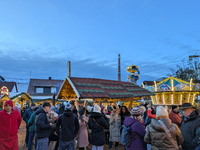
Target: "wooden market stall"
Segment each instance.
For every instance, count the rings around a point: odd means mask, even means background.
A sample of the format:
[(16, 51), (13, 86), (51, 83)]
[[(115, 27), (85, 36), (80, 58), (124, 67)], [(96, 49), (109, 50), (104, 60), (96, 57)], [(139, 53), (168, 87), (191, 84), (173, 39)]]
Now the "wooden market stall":
[(88, 78), (67, 77), (66, 77), (58, 93), (57, 97), (58, 99), (70, 101), (71, 100), (75, 100), (77, 108), (78, 106), (78, 101), (85, 101), (84, 105), (87, 105), (88, 100), (89, 101), (97, 103), (104, 102), (111, 103), (115, 103), (119, 101), (122, 102), (130, 102), (130, 106), (131, 106), (133, 101), (139, 100), (143, 97), (152, 96), (154, 95), (154, 93), (148, 90), (130, 82), (126, 82), (109, 80), (100, 79)]
[(31, 106), (32, 101), (32, 97), (27, 93), (25, 92), (21, 92), (23, 93), (17, 94), (17, 95), (10, 98), (13, 102), (14, 106), (17, 101), (21, 106), (21, 110), (23, 107), (23, 105), (30, 106)]
[(152, 102), (155, 105), (162, 105), (166, 106), (175, 105), (182, 105), (182, 103), (184, 103), (188, 102), (192, 104), (194, 103), (195, 98), (200, 92), (200, 90), (196, 88), (196, 86), (193, 82), (192, 84), (192, 79), (188, 82), (175, 78), (170, 76), (170, 77), (165, 79), (162, 81), (158, 83), (154, 82), (154, 85), (150, 86), (147, 86), (143, 85), (143, 87), (155, 93), (155, 96), (151, 96)]

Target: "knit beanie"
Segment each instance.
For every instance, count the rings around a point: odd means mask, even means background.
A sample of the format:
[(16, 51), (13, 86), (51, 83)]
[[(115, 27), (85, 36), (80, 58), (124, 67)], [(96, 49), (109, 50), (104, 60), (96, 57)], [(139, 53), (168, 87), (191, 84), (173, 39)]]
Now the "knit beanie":
[(68, 102), (65, 106), (65, 110), (72, 110), (71, 104), (69, 103)]
[(33, 102), (31, 105), (32, 108), (32, 106), (36, 106)]
[(55, 106), (51, 106), (50, 109), (50, 111), (54, 111), (56, 109)]
[(97, 103), (96, 105), (95, 103), (93, 112), (101, 113), (101, 109), (99, 105)]
[(13, 104), (12, 100), (8, 100), (4, 103), (4, 107), (8, 105), (12, 106), (13, 108)]
[(176, 105), (172, 105), (172, 110), (176, 108), (178, 107)]
[(88, 113), (89, 112), (91, 112), (92, 108), (91, 106), (87, 106)]
[(157, 106), (156, 111), (156, 116), (158, 117), (165, 116), (163, 117), (168, 117), (168, 113), (166, 109), (162, 106)]
[(140, 116), (141, 114), (141, 112), (139, 108), (135, 107), (133, 108), (132, 108), (130, 112), (132, 116)]

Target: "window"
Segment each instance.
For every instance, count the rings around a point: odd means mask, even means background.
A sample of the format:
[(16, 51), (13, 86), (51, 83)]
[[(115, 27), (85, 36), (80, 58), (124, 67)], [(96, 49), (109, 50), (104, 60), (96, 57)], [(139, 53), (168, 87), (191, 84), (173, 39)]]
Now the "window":
[(36, 88), (35, 93), (43, 93), (43, 87), (36, 87), (35, 90)]
[(56, 93), (56, 87), (51, 87), (51, 93)]
[(51, 93), (51, 87), (44, 87), (43, 89), (43, 93)]

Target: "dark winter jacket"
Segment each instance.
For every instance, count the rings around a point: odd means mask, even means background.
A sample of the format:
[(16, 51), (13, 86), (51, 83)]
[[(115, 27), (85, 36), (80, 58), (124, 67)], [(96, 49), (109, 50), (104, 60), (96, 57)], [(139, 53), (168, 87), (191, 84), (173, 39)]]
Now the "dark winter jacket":
[[(146, 134), (144, 138), (144, 141), (149, 144), (151, 144), (151, 149), (154, 150), (176, 150), (174, 146), (169, 139), (166, 133), (163, 128), (162, 128), (160, 123), (155, 119), (151, 119), (151, 121), (150, 125), (148, 125), (146, 130)], [(160, 120), (164, 123), (170, 132), (174, 140), (176, 141), (177, 145), (182, 145), (183, 141), (184, 141), (183, 137), (179, 128), (176, 124), (172, 123), (171, 124), (171, 120), (167, 118), (161, 118)]]
[(34, 133), (35, 131), (35, 125), (36, 113), (34, 112), (31, 116), (29, 120), (27, 125), (29, 126), (29, 132)]
[(23, 119), (26, 123), (27, 124), (30, 118), (33, 113), (33, 111), (30, 107), (30, 109), (26, 110), (24, 114)]
[(126, 117), (124, 121), (124, 125), (127, 127), (129, 127), (130, 125), (131, 131), (131, 138), (134, 139), (131, 143), (129, 147), (126, 147), (126, 150), (146, 150), (146, 143), (144, 141), (144, 137), (146, 132), (144, 126), (139, 121), (135, 119), (130, 117)]
[(35, 128), (35, 138), (38, 139), (48, 138), (51, 134), (51, 128), (50, 124), (47, 119), (45, 111), (41, 108), (40, 108), (34, 113), (36, 113)]
[(77, 109), (74, 107), (73, 111), (72, 109), (73, 115), (74, 113), (77, 117)]
[(198, 142), (199, 138), (196, 136), (196, 132), (200, 126), (200, 118), (198, 114), (198, 112), (194, 111), (193, 111), (189, 117), (183, 117), (182, 121), (181, 128), (180, 127), (184, 140), (184, 142), (182, 146), (184, 150), (193, 150), (198, 146)]
[[(107, 117), (109, 117), (111, 113), (107, 112), (108, 113), (104, 114), (104, 118), (109, 125), (109, 120), (111, 120)], [(110, 128), (105, 128), (108, 129)]]
[(59, 110), (60, 114), (63, 114), (65, 109), (65, 105), (64, 104), (60, 104), (60, 106)]
[[(60, 137), (61, 141), (65, 141), (66, 142), (71, 141), (75, 138), (78, 133), (79, 129), (79, 122), (77, 116), (73, 114), (73, 112), (69, 110), (66, 111), (61, 115), (59, 117), (56, 124), (56, 132), (59, 137)], [(61, 132), (59, 129), (61, 125)]]
[(108, 128), (109, 127), (109, 123), (108, 125), (101, 113), (93, 112), (91, 112), (89, 119), (89, 128), (92, 130), (91, 135), (91, 144), (94, 145), (98, 146), (102, 146), (106, 143), (105, 138), (104, 128)]

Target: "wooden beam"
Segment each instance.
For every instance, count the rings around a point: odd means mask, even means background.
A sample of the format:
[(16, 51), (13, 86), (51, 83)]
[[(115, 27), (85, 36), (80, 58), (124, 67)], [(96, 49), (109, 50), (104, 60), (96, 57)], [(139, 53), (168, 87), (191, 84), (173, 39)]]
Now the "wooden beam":
[(75, 100), (76, 105), (76, 109), (79, 110), (78, 100)]
[(83, 108), (84, 106), (87, 110), (88, 101), (84, 101), (84, 103)]
[(129, 106), (128, 105), (128, 110), (131, 111), (131, 107), (132, 107), (133, 100), (131, 100)]

